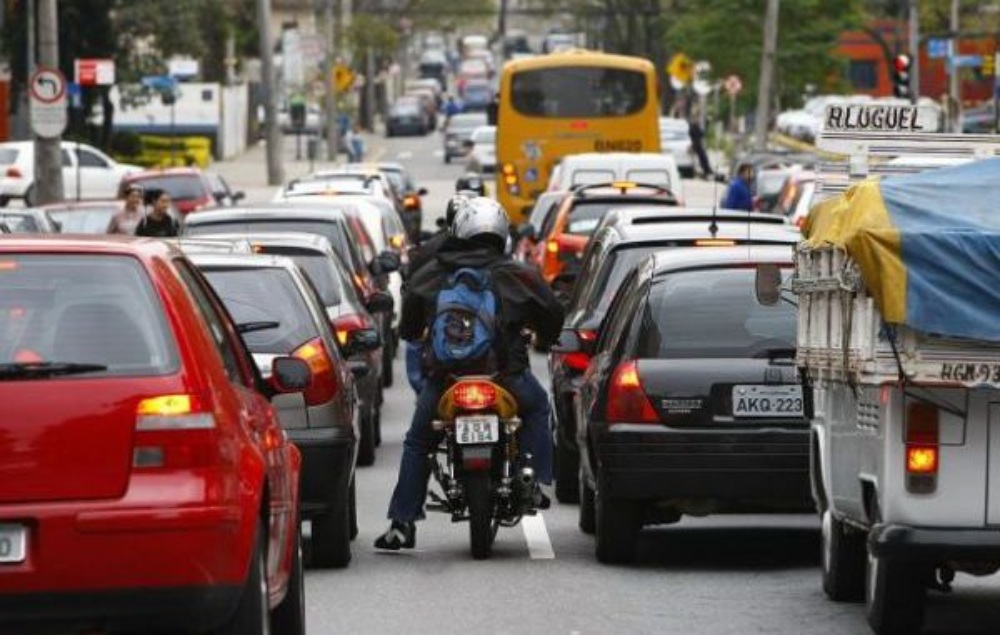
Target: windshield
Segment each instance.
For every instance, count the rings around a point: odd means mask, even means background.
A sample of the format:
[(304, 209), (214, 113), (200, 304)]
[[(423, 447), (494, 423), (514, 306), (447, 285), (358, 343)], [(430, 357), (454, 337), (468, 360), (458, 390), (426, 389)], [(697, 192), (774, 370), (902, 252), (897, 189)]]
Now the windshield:
[(18, 150), (11, 148), (0, 148), (0, 165), (10, 165), (16, 162), (18, 155)]
[(575, 204), (570, 212), (565, 232), (574, 235), (591, 236), (602, 219), (611, 207), (620, 207), (622, 202), (594, 202), (582, 201)]
[(61, 233), (103, 234), (107, 231), (111, 218), (119, 209), (117, 205), (113, 207), (103, 208), (61, 209), (49, 211), (51, 218), (61, 225)]
[[(720, 268), (671, 273), (654, 279), (648, 298), (642, 310), (636, 357), (660, 359), (752, 358), (766, 356), (769, 351), (796, 349), (797, 312), (793, 304), (783, 301), (773, 306), (760, 305), (755, 296), (755, 270), (751, 268)], [(790, 270), (785, 270), (785, 277), (791, 274)]]
[[(241, 335), (252, 353), (283, 354), (289, 353), (320, 334), (303, 297), (287, 270), (275, 268), (255, 268), (217, 269), (203, 268), (203, 272), (224, 304), (236, 324), (245, 324), (255, 322), (275, 322), (279, 324), (274, 328), (257, 330)], [(261, 302), (261, 298), (267, 298), (268, 302)]]
[(528, 70), (517, 73), (512, 79), (511, 91), (513, 108), (524, 116), (556, 118), (590, 118), (634, 115), (645, 107), (648, 99), (645, 75), (641, 72), (621, 69), (596, 67), (564, 67), (560, 68)]
[(486, 129), (478, 129), (473, 135), (472, 140), (478, 144), (495, 144), (496, 131), (493, 127)]
[(29, 214), (23, 214), (7, 212), (0, 212), (0, 223), (5, 223), (12, 233), (40, 233), (42, 230), (35, 218)]
[(248, 221), (236, 219), (207, 223), (187, 224), (184, 232), (186, 236), (196, 236), (208, 234), (228, 233), (232, 232), (241, 233), (270, 232), (276, 231), (283, 232), (301, 232), (315, 234), (325, 237), (339, 254), (346, 254), (349, 250), (342, 232), (335, 223), (330, 223), (318, 221), (302, 221), (291, 219), (277, 219)]
[(178, 362), (175, 346), (163, 314), (163, 309), (145, 270), (136, 259), (127, 256), (45, 255), (21, 255), (1, 254), (0, 259), (0, 364), (52, 362), (99, 365), (103, 369), (75, 376), (140, 376), (168, 374), (177, 370)]

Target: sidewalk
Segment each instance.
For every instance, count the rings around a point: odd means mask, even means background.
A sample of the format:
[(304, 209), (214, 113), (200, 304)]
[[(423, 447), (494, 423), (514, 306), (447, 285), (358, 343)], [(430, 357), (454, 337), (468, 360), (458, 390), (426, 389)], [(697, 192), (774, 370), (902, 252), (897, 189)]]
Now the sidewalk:
[[(248, 148), (243, 154), (231, 159), (213, 163), (211, 169), (222, 176), (233, 190), (242, 191), (246, 194), (245, 202), (252, 203), (271, 201), (280, 186), (267, 185), (266, 144), (263, 140)], [(315, 170), (330, 169), (346, 163), (346, 155), (340, 154), (336, 162), (326, 160), (325, 142), (320, 141), (317, 159), (313, 164), (307, 158), (307, 138), (304, 134), (301, 139), (301, 159), (296, 159), (296, 135), (283, 135), (282, 157), (285, 181), (304, 176)], [(384, 136), (376, 133), (362, 133), (366, 149), (366, 161), (379, 161), (385, 155), (386, 149)]]

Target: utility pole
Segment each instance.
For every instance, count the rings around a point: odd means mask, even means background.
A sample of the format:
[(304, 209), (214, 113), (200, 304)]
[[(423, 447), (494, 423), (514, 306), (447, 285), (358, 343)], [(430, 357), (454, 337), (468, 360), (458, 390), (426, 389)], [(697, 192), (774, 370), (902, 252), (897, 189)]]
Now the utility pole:
[(920, 41), (919, 18), (919, 0), (909, 0), (909, 54), (911, 62), (910, 67), (910, 92), (911, 102), (916, 104), (920, 96)]
[(949, 101), (951, 105), (948, 110), (951, 119), (950, 124), (950, 132), (961, 133), (961, 124), (962, 102), (958, 68), (954, 64), (954, 58), (960, 54), (959, 47), (959, 0), (951, 0), (949, 29), (951, 38), (950, 49), (951, 55), (949, 61)]
[[(35, 203), (40, 205), (64, 200), (64, 191), (61, 154), (61, 143), (62, 139), (61, 135), (53, 138), (34, 137)], [(39, 65), (51, 68), (59, 68), (58, 33), (58, 17), (57, 0), (40, 0), (38, 16)]]
[(503, 45), (503, 41), (506, 35), (507, 26), (507, 19), (509, 0), (500, 0), (497, 34), (499, 40)]
[(264, 102), (267, 176), (269, 185), (281, 185), (284, 180), (282, 157), (282, 138), (277, 119), (274, 60), (272, 48), (273, 42), (271, 32), (271, 11), (270, 0), (257, 0), (257, 16), (262, 72), (261, 82)]
[(375, 128), (376, 98), (376, 70), (375, 57), (373, 48), (370, 44), (366, 47), (365, 56), (366, 56), (365, 63), (365, 121), (370, 132), (374, 132)]
[(36, 60), (36, 15), (35, 0), (27, 0), (26, 10), (27, 14), (27, 53), (26, 57), (27, 65), (27, 70), (26, 77), (30, 77), (35, 70)]
[(779, 0), (768, 0), (767, 5), (764, 28), (764, 41), (761, 62), (760, 82), (758, 88), (758, 100), (755, 123), (755, 148), (763, 151), (767, 145), (768, 130), (770, 118), (771, 95), (775, 63), (778, 31), (779, 11)]
[(336, 161), (338, 157), (339, 141), (339, 132), (336, 94), (337, 88), (334, 73), (337, 63), (337, 42), (335, 29), (334, 10), (336, 0), (324, 0), (324, 19), (326, 46), (326, 60), (324, 65), (325, 85), (326, 89), (325, 100), (326, 139), (328, 161)]

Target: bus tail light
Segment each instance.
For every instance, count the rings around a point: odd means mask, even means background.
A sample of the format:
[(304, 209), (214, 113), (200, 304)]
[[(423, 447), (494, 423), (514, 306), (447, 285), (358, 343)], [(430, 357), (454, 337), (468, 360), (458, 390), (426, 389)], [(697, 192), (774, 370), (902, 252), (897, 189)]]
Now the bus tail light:
[(926, 494), (935, 492), (940, 459), (939, 447), (939, 410), (935, 405), (924, 402), (912, 402), (906, 410), (906, 446), (905, 464), (907, 490), (912, 493)]
[(502, 174), (503, 182), (509, 194), (514, 195), (518, 195), (520, 191), (519, 184), (519, 179), (517, 175), (515, 167), (511, 164), (507, 163), (502, 167)]

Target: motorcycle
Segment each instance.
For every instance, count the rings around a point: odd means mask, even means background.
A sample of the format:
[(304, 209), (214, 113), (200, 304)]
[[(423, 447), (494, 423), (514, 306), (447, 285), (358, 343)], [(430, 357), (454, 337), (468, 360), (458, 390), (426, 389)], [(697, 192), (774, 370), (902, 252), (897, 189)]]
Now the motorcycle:
[(530, 455), (521, 455), (518, 450), (517, 433), (523, 423), (517, 415), (517, 402), (510, 393), (488, 376), (465, 376), (455, 378), (439, 399), (434, 429), (445, 434), (435, 453), (428, 457), (433, 475), (443, 494), (430, 490), (428, 509), (450, 514), (453, 522), (469, 521), (471, 556), (478, 560), (489, 558), (499, 527), (515, 527), (524, 516), (538, 514), (534, 502), (535, 474), (529, 464)]

